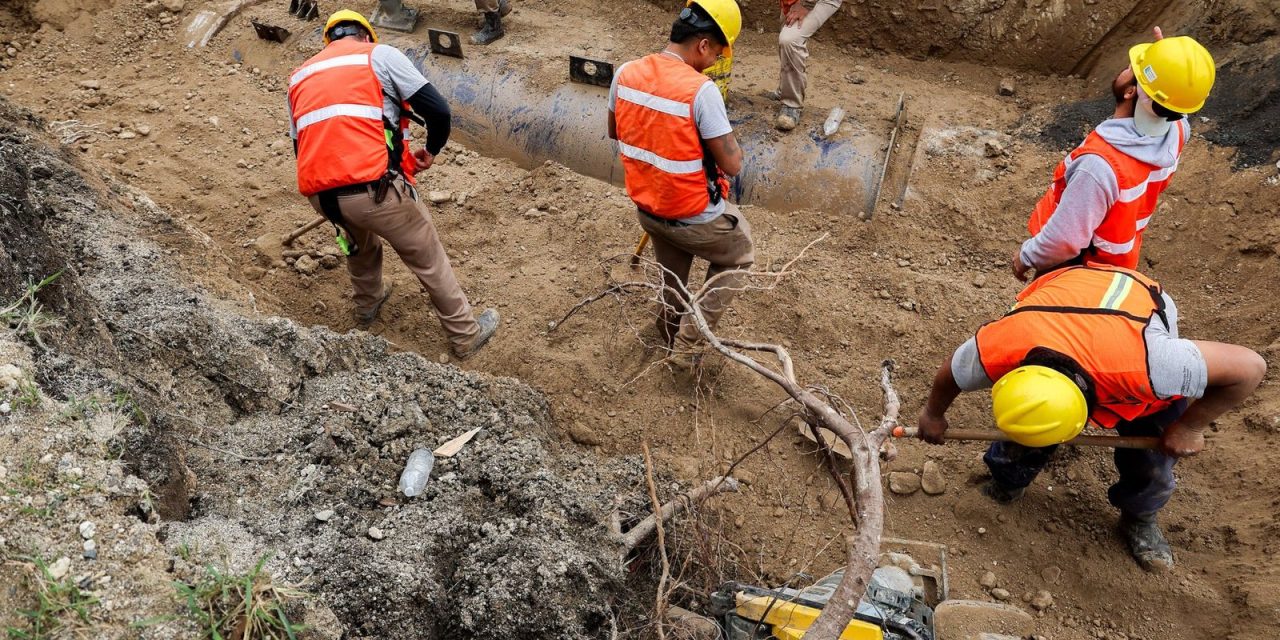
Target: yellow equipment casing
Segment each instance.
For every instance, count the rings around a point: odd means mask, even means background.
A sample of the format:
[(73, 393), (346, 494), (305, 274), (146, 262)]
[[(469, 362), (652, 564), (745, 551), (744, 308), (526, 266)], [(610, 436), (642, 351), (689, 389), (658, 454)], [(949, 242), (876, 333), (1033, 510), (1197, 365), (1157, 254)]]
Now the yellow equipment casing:
[(714, 81), (723, 97), (727, 102), (727, 93), (730, 81), (733, 63), (733, 57), (732, 52), (727, 50), (713, 65), (704, 70), (704, 74)]
[[(770, 596), (753, 596), (739, 592), (737, 596), (736, 614), (744, 619), (760, 621), (770, 626), (772, 634), (780, 640), (801, 640), (822, 610), (782, 600)], [(840, 635), (840, 640), (883, 640), (883, 634), (879, 626), (859, 620), (852, 620)]]

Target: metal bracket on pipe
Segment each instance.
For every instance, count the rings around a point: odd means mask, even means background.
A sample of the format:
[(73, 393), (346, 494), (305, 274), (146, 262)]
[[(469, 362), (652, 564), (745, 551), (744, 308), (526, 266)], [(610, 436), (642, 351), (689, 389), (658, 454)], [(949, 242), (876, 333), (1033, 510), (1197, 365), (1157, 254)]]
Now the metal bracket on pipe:
[(260, 23), (255, 19), (251, 19), (251, 23), (257, 34), (260, 39), (282, 43), (286, 41), (291, 34), (290, 31), (282, 27)]
[(571, 81), (586, 84), (604, 87), (610, 87), (614, 73), (614, 67), (612, 63), (583, 57), (570, 55), (569, 60), (569, 73)]
[(304, 20), (312, 20), (319, 17), (318, 4), (317, 0), (290, 0), (289, 14)]
[(379, 0), (378, 6), (374, 11), (371, 17), (371, 23), (376, 27), (405, 32), (411, 32), (415, 29), (419, 14), (418, 10), (405, 7), (402, 0)]
[(461, 45), (461, 40), (458, 33), (428, 28), (428, 41), (431, 53), (434, 53), (459, 58), (464, 58)]

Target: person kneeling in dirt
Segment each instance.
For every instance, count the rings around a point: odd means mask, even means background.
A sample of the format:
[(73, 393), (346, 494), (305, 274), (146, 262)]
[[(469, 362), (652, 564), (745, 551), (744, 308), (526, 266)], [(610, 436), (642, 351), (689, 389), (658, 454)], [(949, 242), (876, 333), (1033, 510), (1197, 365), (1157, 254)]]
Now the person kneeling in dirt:
[(982, 492), (1001, 504), (1017, 500), (1050, 459), (1057, 445), (1078, 436), (1087, 422), (1117, 430), (1121, 436), (1158, 437), (1157, 449), (1116, 448), (1113, 459), (1120, 479), (1108, 489), (1109, 501), (1120, 510), (1120, 530), (1138, 564), (1152, 572), (1173, 567), (1173, 554), (1156, 521), (1156, 514), (1171, 498), (1175, 485), (1173, 467), (1177, 459), (1202, 451), (1205, 430), (1213, 420), (1238, 405), (1255, 390), (1266, 371), (1265, 361), (1255, 352), (1243, 346), (1178, 338), (1177, 307), (1155, 282), (1134, 271), (1110, 266), (1070, 266), (1044, 275), (1021, 292), (1013, 309), (1002, 318), (983, 326), (939, 368), (919, 423), (919, 436), (930, 443), (941, 444), (948, 428), (945, 413), (959, 393), (991, 387), (995, 424), (1014, 441), (992, 443), (984, 459), (992, 475)]
[(1027, 226), (1032, 237), (1023, 242), (1012, 261), (1013, 274), (1024, 282), (1029, 270), (1044, 273), (1065, 264), (1082, 264), (1085, 259), (1137, 270), (1143, 234), (1157, 206), (1158, 197), (1169, 184), (1191, 133), (1186, 115), (1198, 111), (1206, 101), (1217, 74), (1211, 54), (1195, 40), (1185, 36), (1164, 38), (1158, 26), (1154, 31), (1156, 42), (1136, 45), (1129, 52), (1130, 62), (1113, 81), (1112, 90), (1117, 105), (1111, 118), (1103, 122), (1057, 166), (1051, 186), (1034, 208)]
[[(450, 135), (451, 115), (446, 101), (397, 48), (377, 44), (376, 32), (362, 15), (345, 9), (330, 16), (324, 31), (325, 49), (290, 74), (288, 97), (292, 135), (296, 146), (298, 187), (316, 209), (347, 234), (338, 242), (348, 256), (348, 268), (354, 288), (355, 316), (361, 327), (371, 324), (390, 295), (392, 286), (382, 284), (382, 239), (386, 239), (426, 289), (456, 357), (464, 359), (478, 351), (498, 329), (498, 312), (488, 308), (477, 319), (453, 272), (427, 207), (418, 198), (411, 179), (414, 172), (428, 169)], [(428, 135), (425, 150), (409, 153), (406, 110), (410, 108), (424, 120)]]
[(734, 0), (696, 0), (684, 8), (672, 26), (669, 45), (661, 52), (621, 65), (610, 89), (607, 134), (619, 143), (628, 194), (637, 206), (639, 224), (652, 240), (656, 259), (664, 270), (665, 292), (657, 323), (660, 338), (678, 353), (677, 365), (691, 365), (696, 358), (694, 350), (702, 338), (692, 319), (684, 317), (681, 291), (687, 281), (694, 256), (708, 260), (707, 280), (720, 276), (698, 305), (704, 318), (712, 329), (743, 282), (738, 270), (749, 268), (754, 259), (750, 226), (736, 205), (727, 201), (729, 177), (741, 170), (743, 154), (735, 139), (722, 96), (713, 81), (701, 73), (731, 47), (741, 29), (741, 15)]

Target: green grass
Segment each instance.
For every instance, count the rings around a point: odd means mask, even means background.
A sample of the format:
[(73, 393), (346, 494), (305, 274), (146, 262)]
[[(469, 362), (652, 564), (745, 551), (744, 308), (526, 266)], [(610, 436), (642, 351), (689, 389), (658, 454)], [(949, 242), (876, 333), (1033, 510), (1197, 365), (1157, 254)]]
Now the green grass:
[(49, 571), (48, 566), (42, 558), (37, 557), (28, 559), (30, 571), (26, 579), (36, 596), (36, 606), (30, 610), (19, 609), (17, 613), (27, 623), (22, 627), (5, 627), (6, 638), (13, 639), (32, 640), (52, 638), (55, 632), (71, 625), (81, 626), (91, 624), (90, 608), (99, 604), (98, 597), (81, 590), (70, 575), (56, 581)]
[(239, 639), (254, 640), (295, 640), (303, 626), (290, 621), (286, 612), (288, 601), (306, 597), (306, 593), (294, 588), (275, 585), (263, 568), (269, 558), (269, 554), (263, 556), (251, 571), (243, 575), (232, 575), (211, 565), (206, 566), (204, 576), (194, 585), (176, 581), (174, 586), (180, 599), (186, 607), (185, 615), (199, 627), (201, 639), (222, 640)]
[(31, 378), (24, 376), (19, 382), (18, 389), (13, 399), (13, 407), (16, 409), (33, 408), (40, 406), (41, 396), (39, 388)]
[(43, 307), (35, 297), (38, 292), (59, 278), (65, 270), (60, 270), (37, 283), (29, 281), (25, 291), (17, 300), (0, 309), (0, 320), (7, 324), (19, 334), (29, 336), (41, 349), (46, 348), (41, 337), (44, 331), (60, 324), (61, 320), (44, 312)]

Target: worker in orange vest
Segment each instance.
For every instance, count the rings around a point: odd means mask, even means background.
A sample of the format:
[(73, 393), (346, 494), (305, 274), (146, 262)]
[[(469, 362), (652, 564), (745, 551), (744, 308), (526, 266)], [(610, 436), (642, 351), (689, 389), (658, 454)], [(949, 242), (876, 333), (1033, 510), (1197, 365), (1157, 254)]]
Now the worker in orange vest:
[(1212, 55), (1194, 39), (1185, 36), (1164, 38), (1157, 26), (1154, 43), (1138, 44), (1129, 51), (1130, 63), (1116, 77), (1111, 88), (1117, 103), (1112, 118), (1103, 122), (1057, 165), (1052, 183), (1031, 214), (1028, 226), (1031, 237), (1023, 243), (1011, 263), (1016, 278), (1025, 282), (1029, 269), (1041, 274), (1064, 264), (1079, 264), (1087, 261), (1137, 269), (1144, 231), (1150, 221), (1158, 199), (1171, 180), (1191, 131), (1186, 115), (1201, 109), (1214, 83), (1215, 69)]
[[(382, 280), (382, 239), (390, 243), (427, 292), (456, 357), (464, 359), (478, 351), (496, 331), (499, 319), (496, 310), (488, 309), (476, 318), (455, 276), (430, 215), (414, 189), (413, 173), (428, 169), (449, 138), (452, 118), (446, 101), (398, 48), (377, 44), (377, 33), (361, 14), (344, 9), (329, 17), (323, 33), (325, 48), (293, 72), (289, 78), (288, 105), (296, 155), (299, 190), (315, 208), (335, 225), (354, 288), (355, 318), (360, 327), (372, 324), (392, 290)], [(408, 132), (410, 109), (426, 124), (426, 148), (410, 152)]]
[(1176, 485), (1172, 471), (1176, 459), (1196, 454), (1204, 447), (1204, 432), (1213, 420), (1240, 404), (1259, 384), (1267, 368), (1264, 359), (1249, 348), (1224, 343), (1187, 340), (1179, 337), (1177, 308), (1157, 283), (1132, 270), (1107, 266), (1070, 266), (1042, 276), (1021, 292), (1009, 314), (983, 326), (939, 368), (919, 423), (919, 437), (931, 443), (942, 444), (948, 427), (945, 413), (959, 393), (991, 387), (995, 422), (1013, 441), (992, 443), (984, 459), (993, 476), (982, 491), (1001, 504), (1017, 500), (1049, 460), (1056, 446), (1077, 436), (1088, 422), (1118, 431), (1121, 436), (1159, 437), (1158, 450), (1116, 448), (1113, 458), (1120, 478), (1108, 491), (1110, 502), (1120, 510), (1121, 532), (1138, 564), (1150, 571), (1165, 570), (1173, 566), (1173, 554), (1156, 521), (1156, 513), (1168, 502)]
[(749, 224), (736, 205), (728, 201), (727, 178), (740, 172), (743, 154), (734, 137), (722, 96), (714, 83), (701, 73), (731, 48), (741, 29), (741, 14), (734, 0), (691, 0), (672, 25), (669, 44), (663, 51), (623, 64), (616, 73), (610, 92), (607, 134), (617, 141), (625, 173), (626, 190), (638, 208), (637, 220), (651, 238), (656, 259), (663, 268), (666, 293), (657, 322), (659, 337), (678, 354), (671, 360), (679, 365), (692, 364), (701, 336), (691, 320), (684, 319), (682, 295), (695, 256), (709, 261), (707, 280), (717, 279), (698, 305), (704, 318), (713, 329), (734, 295), (745, 284), (739, 273), (755, 261)]
[(798, 125), (804, 104), (807, 84), (808, 41), (841, 7), (843, 0), (780, 0), (782, 27), (779, 32), (778, 45), (780, 67), (778, 89), (768, 95), (782, 103), (775, 118), (775, 127), (782, 131), (790, 131)]

